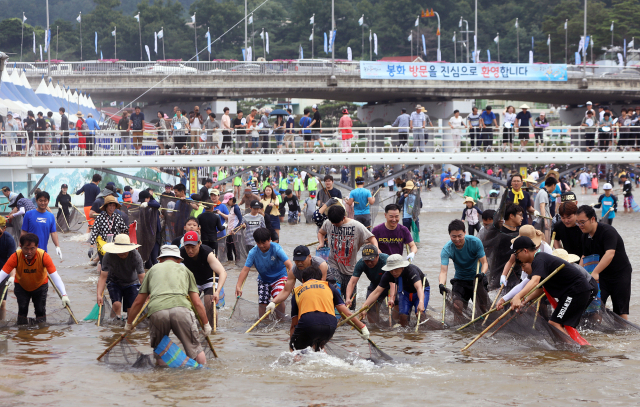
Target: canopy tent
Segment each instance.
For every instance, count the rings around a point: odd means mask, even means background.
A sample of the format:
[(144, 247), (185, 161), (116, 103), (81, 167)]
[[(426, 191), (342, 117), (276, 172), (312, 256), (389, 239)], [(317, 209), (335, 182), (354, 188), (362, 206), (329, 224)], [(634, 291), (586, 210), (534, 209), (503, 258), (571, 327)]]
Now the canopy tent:
[(35, 95), (38, 96), (41, 101), (47, 106), (48, 110), (53, 111), (51, 112), (57, 113), (59, 108), (59, 104), (53, 99), (48, 91), (45, 80), (43, 75), (43, 77), (35, 92)]
[(11, 79), (11, 76), (6, 73), (8, 71), (4, 70), (2, 73), (2, 84), (7, 86), (7, 90), (8, 89), (12, 95), (12, 100), (19, 103), (19, 104), (23, 105), (24, 109), (29, 110), (35, 110), (35, 107), (30, 104), (20, 93)]
[(46, 105), (46, 104), (42, 102), (34, 92), (27, 80), (25, 83), (26, 77), (24, 76), (21, 77), (17, 70), (14, 70), (11, 75), (11, 79), (14, 84), (16, 88), (21, 94), (35, 109), (34, 113), (41, 112), (46, 116), (47, 111), (51, 109)]

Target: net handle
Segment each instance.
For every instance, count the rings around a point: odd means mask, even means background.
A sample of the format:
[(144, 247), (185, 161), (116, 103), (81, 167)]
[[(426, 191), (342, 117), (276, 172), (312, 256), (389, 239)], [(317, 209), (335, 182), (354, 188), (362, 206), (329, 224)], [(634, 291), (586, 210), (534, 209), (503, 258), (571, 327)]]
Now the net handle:
[[(198, 321), (203, 328), (204, 331), (204, 325), (200, 316), (189, 294), (187, 296), (191, 304)], [(219, 358), (215, 350), (209, 337), (209, 336), (205, 335), (206, 340), (215, 358)], [(215, 303), (214, 306), (215, 308)]]
[[(121, 334), (120, 338), (119, 338), (115, 341), (96, 359), (100, 361), (102, 357), (103, 357), (124, 339), (128, 336), (128, 332), (125, 332)], [(147, 301), (139, 313), (136, 317), (132, 326), (132, 332), (135, 327), (149, 315), (147, 314), (142, 317), (143, 318), (138, 319), (139, 317), (142, 313), (147, 307), (149, 303), (148, 301)]]
[[(48, 280), (54, 288), (57, 294), (62, 301), (62, 296), (59, 290), (51, 278), (48, 278)], [(72, 311), (69, 306), (70, 305), (65, 305), (65, 307), (72, 318), (74, 320), (75, 324), (78, 324), (78, 322)]]

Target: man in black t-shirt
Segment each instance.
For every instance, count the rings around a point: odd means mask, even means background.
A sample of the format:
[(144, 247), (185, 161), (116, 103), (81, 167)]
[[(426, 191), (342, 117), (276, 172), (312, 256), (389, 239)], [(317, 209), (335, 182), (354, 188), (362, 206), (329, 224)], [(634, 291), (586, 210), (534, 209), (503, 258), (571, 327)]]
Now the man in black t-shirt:
[(199, 193), (199, 194), (202, 200), (206, 200), (209, 195), (210, 195), (209, 190), (212, 186), (213, 185), (213, 181), (211, 178), (207, 178), (204, 182), (202, 187), (200, 188)]
[(313, 140), (315, 140), (319, 142), (321, 148), (324, 149), (324, 145), (321, 139), (321, 117), (316, 104), (312, 105), (313, 115), (312, 121), (309, 126), (313, 129), (312, 132), (312, 136)]
[(202, 243), (206, 246), (210, 247), (214, 252), (217, 257), (218, 254), (218, 240), (217, 233), (226, 230), (219, 216), (214, 211), (214, 205), (206, 205), (203, 213), (198, 216), (198, 220), (200, 225)]
[(591, 274), (600, 286), (602, 303), (605, 307), (607, 299), (611, 296), (613, 311), (624, 319), (628, 319), (631, 290), (631, 281), (632, 267), (627, 256), (623, 240), (614, 227), (604, 223), (598, 223), (594, 209), (586, 204), (578, 208), (576, 222), (583, 233), (582, 239), (583, 257), (595, 254), (599, 256), (599, 262)]
[(505, 221), (501, 228), (501, 232), (509, 234), (518, 232), (522, 224), (523, 216), (523, 209), (519, 205), (511, 204), (507, 204), (504, 214), (504, 219)]
[(282, 213), (286, 204), (288, 208), (288, 224), (295, 224), (299, 223), (299, 215), (301, 210), (297, 196), (293, 194), (293, 190), (287, 189), (280, 205), (280, 213)]
[(549, 321), (551, 325), (569, 335), (565, 327), (577, 328), (583, 314), (591, 302), (597, 296), (598, 288), (595, 279), (582, 270), (568, 262), (550, 254), (537, 251), (536, 246), (530, 238), (525, 236), (520, 236), (513, 242), (513, 252), (519, 262), (531, 264), (530, 280), (522, 290), (511, 299), (511, 306), (516, 310), (520, 310), (525, 304), (521, 301), (527, 294), (559, 267), (563, 265), (565, 266), (554, 275), (540, 288), (527, 297), (527, 302), (535, 300), (546, 291), (548, 296), (558, 299), (557, 305)]
[(519, 137), (521, 146), (521, 151), (525, 148), (528, 142), (529, 138), (530, 127), (529, 126), (533, 127), (533, 123), (532, 116), (530, 112), (528, 112), (529, 107), (525, 103), (519, 107), (523, 110), (517, 114), (515, 122)]
[[(422, 314), (421, 319), (426, 320), (424, 313), (428, 305), (430, 294), (430, 286), (424, 274), (417, 266), (413, 265), (402, 256), (403, 255), (395, 254), (388, 257), (386, 265), (382, 268), (385, 272), (381, 278), (377, 288), (368, 296), (362, 308), (372, 305), (378, 298), (378, 297), (391, 288), (392, 283), (396, 283), (400, 318), (400, 324), (405, 327), (408, 323), (411, 310), (415, 307), (416, 313), (421, 312)], [(395, 301), (395, 297), (393, 291), (390, 295), (389, 305), (393, 307)]]
[(342, 199), (341, 191), (334, 187), (334, 180), (333, 176), (329, 175), (325, 175), (324, 179), (324, 188), (320, 189), (318, 193), (317, 200), (317, 206), (320, 207), (331, 198), (338, 198)]
[(240, 152), (245, 147), (246, 129), (246, 119), (243, 120), (243, 111), (238, 109), (236, 118), (232, 122), (232, 127), (236, 132), (236, 149), (241, 149)]
[(576, 223), (576, 215), (578, 208), (574, 202), (564, 202), (559, 207), (558, 212), (560, 216), (561, 222), (556, 222), (552, 231), (555, 233), (554, 248), (564, 248), (567, 252), (581, 257), (583, 255), (582, 244), (582, 239), (583, 233)]
[(213, 321), (213, 309), (212, 304), (216, 304), (218, 308), (224, 306), (224, 292), (223, 287), (226, 280), (227, 274), (224, 268), (218, 260), (210, 247), (203, 245), (197, 232), (191, 231), (184, 234), (184, 245), (180, 250), (180, 254), (183, 259), (183, 263), (195, 277), (196, 284), (200, 293), (204, 293), (204, 301), (205, 307), (209, 321)]

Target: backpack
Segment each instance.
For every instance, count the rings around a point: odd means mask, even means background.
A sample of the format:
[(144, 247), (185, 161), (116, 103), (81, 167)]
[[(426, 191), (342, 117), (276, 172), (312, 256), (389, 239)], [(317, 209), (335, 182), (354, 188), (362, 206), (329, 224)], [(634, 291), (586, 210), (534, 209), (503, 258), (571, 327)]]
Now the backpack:
[(82, 120), (81, 130), (88, 130), (88, 125), (87, 125), (85, 120)]
[(25, 130), (30, 132), (35, 131), (35, 121), (31, 121), (33, 122), (29, 123), (25, 126)]

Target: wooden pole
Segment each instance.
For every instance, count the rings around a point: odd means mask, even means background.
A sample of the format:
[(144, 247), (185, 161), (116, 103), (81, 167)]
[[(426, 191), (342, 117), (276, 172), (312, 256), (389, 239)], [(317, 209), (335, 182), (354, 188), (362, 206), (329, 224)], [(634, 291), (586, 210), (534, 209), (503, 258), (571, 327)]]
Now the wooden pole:
[(267, 310), (263, 315), (263, 316), (259, 318), (259, 320), (250, 327), (245, 333), (249, 333), (250, 332), (261, 322), (271, 313), (271, 310)]
[[(230, 319), (232, 318), (233, 314), (235, 311), (238, 301), (239, 300), (241, 296), (237, 296), (236, 301), (232, 310), (232, 312), (229, 318)], [(245, 281), (243, 283), (241, 288), (243, 289), (246, 282), (246, 278)]]
[(359, 310), (350, 316), (346, 319), (344, 319), (337, 324), (337, 327), (339, 327), (350, 321), (357, 316), (363, 312), (367, 311), (371, 306), (367, 306), (369, 307), (363, 307)]
[[(49, 281), (54, 288), (60, 299), (62, 300), (62, 296), (60, 292), (55, 284), (52, 280), (51, 278), (48, 278)], [(78, 322), (72, 311), (68, 305), (65, 305), (65, 307), (72, 318), (74, 320), (75, 324), (78, 324)]]
[[(490, 308), (491, 309), (493, 309), (504, 287), (502, 284)], [(515, 266), (515, 264), (511, 266), (506, 277), (507, 281), (510, 276)], [(488, 319), (485, 319), (482, 324), (483, 327), (486, 324), (487, 320)]]
[(475, 318), (476, 300), (477, 295), (478, 279), (477, 277), (480, 272), (480, 263), (478, 260), (477, 265), (477, 269), (474, 287), (473, 298), (473, 306), (471, 319), (473, 320)]
[[(418, 311), (417, 314), (417, 322), (415, 330), (416, 334), (417, 333), (419, 328), (420, 322), (421, 313), (416, 309)], [(422, 288), (424, 291), (424, 286), (426, 283), (426, 276), (425, 276), (422, 283), (423, 284), (423, 288)], [(426, 308), (425, 311), (426, 313)]]
[[(362, 330), (356, 326), (356, 325), (353, 321), (349, 320), (349, 324), (356, 330), (361, 334), (362, 332)], [(374, 347), (380, 351), (382, 352), (382, 350), (370, 339), (366, 340)], [(345, 313), (340, 312), (340, 316), (341, 315), (344, 320), (347, 317), (343, 314)]]
[[(382, 186), (380, 186), (373, 195), (372, 197), (373, 197), (374, 199), (377, 194), (382, 188)], [(369, 206), (369, 202), (367, 202), (367, 205), (366, 203), (365, 207)]]
[(389, 303), (389, 297), (387, 297), (387, 303), (389, 314), (389, 326), (391, 329), (393, 325), (392, 316), (392, 308)]
[[(521, 315), (518, 313), (516, 313), (504, 323), (491, 334), (488, 336), (491, 337), (494, 335), (507, 324), (513, 319), (519, 315)], [(539, 309), (539, 302), (541, 299), (545, 294), (544, 293), (533, 303), (537, 303)], [(532, 304), (528, 304), (526, 308), (527, 308)], [(535, 318), (534, 320), (534, 326), (535, 324)]]
[[(446, 304), (446, 296), (447, 294), (445, 290), (445, 294), (443, 296), (443, 300), (442, 317), (442, 322), (443, 326), (445, 324), (445, 320)], [(445, 286), (446, 288), (446, 283)]]
[[(201, 317), (198, 313), (192, 300), (190, 296), (186, 296), (188, 297), (198, 321), (204, 330), (204, 325)], [(217, 354), (208, 335), (205, 335), (205, 338), (215, 358), (218, 358)]]
[[(99, 327), (100, 326), (101, 316), (103, 304), (100, 304), (99, 307), (99, 312), (96, 325)], [(104, 296), (105, 290), (104, 288), (101, 297), (102, 295), (102, 300), (104, 303)]]
[[(110, 345), (97, 359), (98, 361), (119, 343), (127, 336), (129, 335), (126, 332), (121, 334), (120, 338), (119, 338)], [(149, 302), (147, 302), (136, 317), (133, 324), (132, 323), (132, 328), (135, 328), (141, 321), (145, 319), (148, 314), (139, 319), (138, 318), (147, 307), (148, 303)]]
[(461, 351), (465, 351), (466, 350), (471, 346), (502, 319), (508, 315), (512, 310), (510, 307), (507, 311), (502, 314), (502, 315), (486, 328), (467, 345), (463, 348), (462, 347)]

